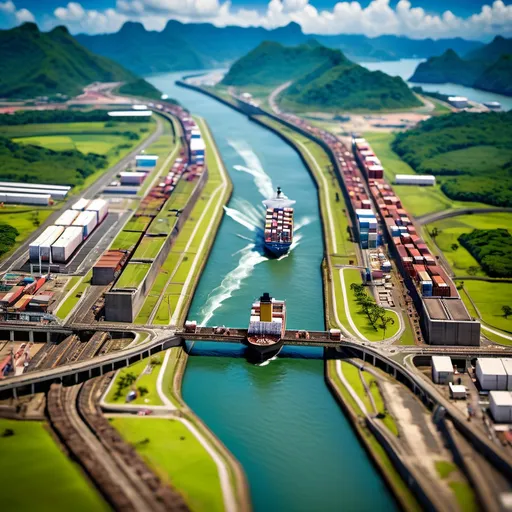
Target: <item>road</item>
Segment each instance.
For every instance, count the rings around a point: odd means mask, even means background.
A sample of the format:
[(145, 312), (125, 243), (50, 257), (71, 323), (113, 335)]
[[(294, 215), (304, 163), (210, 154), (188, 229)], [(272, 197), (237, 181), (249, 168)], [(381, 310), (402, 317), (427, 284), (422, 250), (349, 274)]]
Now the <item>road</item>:
[(457, 216), (464, 215), (484, 213), (497, 213), (499, 212), (512, 213), (512, 208), (502, 207), (491, 207), (487, 208), (466, 208), (449, 210), (445, 210), (428, 214), (422, 216), (414, 217), (419, 224), (424, 225), (432, 223), (440, 220)]
[(14, 253), (0, 264), (0, 272), (5, 272), (22, 265), (24, 262), (25, 254), (28, 250), (29, 244), (34, 241), (45, 228), (53, 224), (63, 211), (70, 208), (77, 200), (83, 197), (92, 199), (104, 189), (113, 179), (119, 172), (123, 170), (130, 161), (141, 151), (147, 148), (163, 134), (163, 123), (160, 117), (156, 117), (157, 126), (154, 132), (131, 152), (109, 169), (85, 190), (78, 195), (73, 196), (63, 205), (61, 209), (51, 214), (41, 226), (27, 237)]
[(280, 114), (281, 112), (277, 104), (276, 100), (278, 95), (287, 88), (291, 85), (292, 81), (289, 81), (281, 85), (274, 90), (272, 92), (269, 96), (268, 100), (272, 111), (276, 114)]

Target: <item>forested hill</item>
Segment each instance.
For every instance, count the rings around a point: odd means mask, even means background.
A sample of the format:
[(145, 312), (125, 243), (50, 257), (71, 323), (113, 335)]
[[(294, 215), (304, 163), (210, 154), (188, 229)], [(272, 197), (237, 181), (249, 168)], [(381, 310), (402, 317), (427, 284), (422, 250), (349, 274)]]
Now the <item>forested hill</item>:
[(414, 82), (435, 83), (455, 83), (512, 96), (512, 38), (508, 39), (498, 36), (490, 43), (467, 54), (465, 58), (460, 57), (454, 50), (447, 50), (442, 56), (430, 58), (425, 62), (419, 64), (410, 80)]
[(57, 27), (49, 32), (41, 32), (34, 23), (26, 23), (13, 29), (0, 31), (0, 98), (28, 98), (40, 96), (52, 96), (58, 93), (70, 96), (80, 94), (84, 86), (97, 81), (106, 82), (131, 82), (139, 79), (135, 75), (118, 64), (104, 57), (96, 55), (79, 44), (69, 33), (65, 27)]
[(231, 67), (221, 83), (225, 85), (242, 86), (250, 85), (277, 86), (287, 81), (296, 79), (324, 65), (328, 67), (350, 62), (340, 51), (330, 49), (312, 41), (307, 44), (291, 47), (284, 46), (279, 43), (266, 41), (262, 43), (256, 48), (235, 62)]
[(306, 44), (294, 47), (288, 47), (272, 42), (265, 42), (234, 63), (222, 81), (222, 85), (239, 86), (277, 86), (289, 80), (295, 81), (278, 97), (284, 107), (289, 109), (300, 108), (326, 110), (351, 110), (355, 109), (368, 110), (397, 109), (420, 106), (421, 103), (401, 78), (391, 77), (380, 71), (372, 72), (348, 59), (341, 51), (327, 48), (314, 41), (310, 41)]
[(512, 207), (512, 130), (512, 112), (462, 113), (433, 117), (412, 129), (397, 135), (393, 144), (394, 151), (413, 167), (416, 172), (436, 175), (442, 190), (451, 199), (484, 203), (497, 206)]

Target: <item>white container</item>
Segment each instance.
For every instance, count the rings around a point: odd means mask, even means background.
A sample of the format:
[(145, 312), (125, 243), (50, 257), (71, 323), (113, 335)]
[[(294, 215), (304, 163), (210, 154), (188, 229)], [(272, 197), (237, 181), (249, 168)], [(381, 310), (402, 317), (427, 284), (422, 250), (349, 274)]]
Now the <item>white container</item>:
[(57, 240), (62, 234), (65, 228), (61, 226), (50, 226), (43, 231), (43, 232), (36, 240), (29, 245), (29, 257), (31, 262), (38, 262), (41, 253), (41, 259), (45, 261), (49, 259), (51, 244)]
[(496, 422), (503, 423), (512, 423), (512, 392), (508, 391), (494, 391), (494, 390), (489, 393), (489, 399), (490, 409), (493, 417)]
[(476, 375), (482, 390), (507, 390), (507, 373), (501, 359), (497, 358), (478, 358), (476, 364)]
[(413, 175), (397, 174), (395, 177), (395, 183), (403, 185), (415, 185), (432, 186), (436, 184), (436, 179), (434, 175)]
[(80, 212), (78, 210), (74, 210), (70, 209), (63, 212), (55, 222), (56, 227), (57, 226), (68, 226), (72, 225), (74, 221), (78, 216)]
[(441, 384), (445, 384), (449, 382), (453, 382), (453, 377), (454, 373), (453, 369), (453, 365), (449, 356), (432, 356), (432, 376), (434, 383)]
[(190, 149), (192, 152), (201, 151), (205, 152), (204, 151), (206, 148), (205, 144), (202, 138), (194, 138), (190, 140)]
[(108, 212), (108, 201), (101, 199), (92, 200), (85, 210), (89, 211), (95, 211), (97, 214), (97, 218), (98, 224), (102, 222)]
[(60, 236), (58, 240), (52, 244), (51, 248), (52, 256), (52, 261), (55, 262), (65, 263), (79, 246), (82, 242), (83, 238), (83, 228), (79, 226), (72, 226), (65, 229), (64, 233)]
[(92, 232), (98, 224), (97, 220), (97, 216), (96, 212), (90, 211), (84, 211), (79, 214), (76, 219), (73, 223), (73, 226), (81, 226), (83, 229), (83, 239), (85, 240)]
[(145, 178), (147, 174), (144, 172), (121, 172), (120, 177), (121, 185), (140, 185)]
[(73, 204), (71, 208), (74, 210), (78, 210), (81, 211), (85, 210), (88, 205), (90, 202), (90, 200), (83, 198), (81, 198), (81, 199), (74, 204)]
[(50, 194), (35, 194), (13, 193), (9, 193), (5, 192), (0, 194), (0, 202), (11, 204), (43, 205), (48, 206), (51, 198)]

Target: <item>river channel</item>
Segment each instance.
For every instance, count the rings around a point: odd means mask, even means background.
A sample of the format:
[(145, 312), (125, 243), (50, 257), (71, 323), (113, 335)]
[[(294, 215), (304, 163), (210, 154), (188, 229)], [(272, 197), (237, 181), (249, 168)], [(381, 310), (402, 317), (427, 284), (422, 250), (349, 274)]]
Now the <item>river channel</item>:
[[(246, 360), (242, 346), (196, 343), (189, 359), (183, 385), (183, 396), (192, 409), (200, 416), (242, 464), (248, 478), (254, 511), (287, 511), (394, 510), (396, 506), (383, 481), (359, 443), (348, 421), (331, 395), (325, 383), (321, 349), (284, 349), (278, 358), (262, 366), (251, 365)], [(274, 297), (287, 300), (287, 326), (291, 328), (324, 329), (321, 266), (323, 249), (317, 196), (313, 181), (295, 151), (269, 131), (251, 122), (243, 115), (199, 93), (176, 87), (173, 82), (184, 73), (152, 76), (150, 82), (207, 120), (234, 185), (234, 192), (194, 298), (189, 316), (206, 325), (247, 326), (252, 301), (267, 290)], [(260, 228), (263, 210), (261, 202), (278, 184), (290, 198), (295, 199), (296, 238), (292, 252), (278, 261), (267, 259), (260, 249)]]

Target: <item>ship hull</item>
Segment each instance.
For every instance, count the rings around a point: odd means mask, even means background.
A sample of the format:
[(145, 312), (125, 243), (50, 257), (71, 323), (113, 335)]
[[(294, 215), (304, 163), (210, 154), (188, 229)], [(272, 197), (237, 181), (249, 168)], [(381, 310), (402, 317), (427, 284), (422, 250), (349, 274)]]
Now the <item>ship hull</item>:
[(268, 252), (272, 255), (276, 257), (279, 257), (285, 254), (289, 251), (291, 244), (292, 243), (287, 243), (265, 242), (264, 246), (267, 251)]
[(283, 347), (284, 343), (282, 339), (271, 345), (260, 345), (254, 344), (248, 341), (247, 342), (248, 351), (247, 356), (248, 361), (256, 364), (260, 364), (278, 355)]

